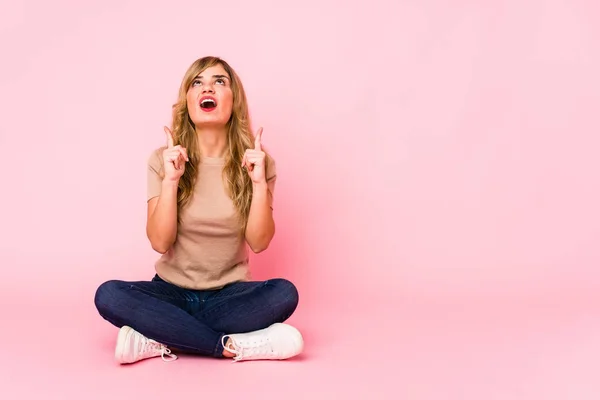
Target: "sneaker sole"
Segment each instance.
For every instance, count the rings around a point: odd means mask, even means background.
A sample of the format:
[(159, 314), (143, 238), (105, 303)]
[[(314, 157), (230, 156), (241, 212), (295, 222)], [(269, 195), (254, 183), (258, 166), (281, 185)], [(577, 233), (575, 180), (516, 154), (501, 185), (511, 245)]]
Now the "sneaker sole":
[(115, 350), (115, 358), (118, 363), (123, 364), (129, 363), (123, 359), (125, 351), (125, 344), (127, 343), (127, 339), (129, 335), (133, 330), (130, 326), (123, 326), (119, 331), (117, 339), (117, 342)]

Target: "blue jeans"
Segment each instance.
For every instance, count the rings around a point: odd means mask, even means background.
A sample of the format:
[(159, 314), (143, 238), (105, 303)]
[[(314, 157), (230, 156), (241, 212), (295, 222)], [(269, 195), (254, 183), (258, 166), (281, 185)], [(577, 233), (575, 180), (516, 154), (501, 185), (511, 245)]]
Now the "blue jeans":
[(116, 280), (108, 281), (100, 285), (96, 292), (95, 303), (98, 311), (103, 318), (119, 328), (128, 325), (145, 336), (169, 347), (180, 351), (215, 357), (222, 357), (223, 348), (221, 340), (225, 334), (243, 333), (265, 328), (277, 322), (282, 322), (288, 319), (296, 309), (299, 300), (297, 288), (290, 282), (284, 279), (275, 279), (259, 282), (235, 282), (216, 290), (189, 290), (164, 281), (157, 275), (150, 281), (129, 282)]

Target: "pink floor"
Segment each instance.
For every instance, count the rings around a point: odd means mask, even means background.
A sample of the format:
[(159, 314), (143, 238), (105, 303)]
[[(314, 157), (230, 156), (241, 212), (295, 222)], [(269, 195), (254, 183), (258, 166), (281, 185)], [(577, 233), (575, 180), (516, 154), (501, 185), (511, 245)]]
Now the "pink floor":
[(577, 399), (600, 399), (600, 315), (597, 296), (580, 293), (568, 296), (552, 293), (536, 297), (511, 296), (491, 298), (378, 298), (365, 296), (343, 303), (301, 307), (290, 321), (305, 334), (306, 352), (296, 359), (280, 362), (259, 361), (233, 364), (229, 361), (183, 356), (172, 364), (155, 359), (124, 367), (115, 365), (112, 358), (116, 330), (97, 316), (90, 299), (82, 301), (80, 297), (43, 300), (30, 297), (15, 311), (4, 299), (1, 306), (3, 354), (0, 373), (4, 399), (128, 399), (132, 396), (147, 399), (168, 399), (180, 396), (265, 399), (297, 398), (340, 399)]

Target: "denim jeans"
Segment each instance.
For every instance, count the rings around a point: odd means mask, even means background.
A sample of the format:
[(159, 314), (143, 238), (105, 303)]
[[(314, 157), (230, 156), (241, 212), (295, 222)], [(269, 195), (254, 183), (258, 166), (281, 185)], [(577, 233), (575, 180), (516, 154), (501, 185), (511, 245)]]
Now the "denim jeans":
[(223, 348), (221, 340), (225, 334), (243, 333), (265, 328), (277, 322), (282, 322), (288, 319), (296, 309), (298, 302), (298, 291), (292, 283), (284, 279), (273, 279), (265, 281), (235, 282), (216, 290), (189, 290), (164, 281), (157, 275), (150, 281), (129, 282), (117, 280), (108, 281), (100, 285), (96, 292), (95, 299), (96, 308), (103, 318), (119, 328), (128, 325), (145, 336), (169, 347), (180, 351), (215, 357), (222, 357)]

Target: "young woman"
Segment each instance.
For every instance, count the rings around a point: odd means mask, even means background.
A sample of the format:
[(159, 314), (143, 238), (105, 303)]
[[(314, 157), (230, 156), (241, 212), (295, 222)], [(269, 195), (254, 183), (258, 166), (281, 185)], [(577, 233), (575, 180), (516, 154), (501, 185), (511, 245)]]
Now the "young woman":
[(292, 283), (283, 279), (251, 281), (248, 263), (248, 247), (256, 253), (266, 250), (275, 232), (272, 207), (276, 176), (275, 160), (262, 149), (262, 128), (254, 136), (250, 130), (248, 107), (242, 83), (236, 73), (224, 60), (214, 57), (205, 57), (195, 61), (185, 74), (173, 112), (172, 130), (165, 127), (168, 145), (153, 152), (148, 160), (147, 235), (153, 249), (162, 254), (155, 266), (156, 274), (151, 281), (130, 282), (113, 280), (101, 284), (95, 295), (95, 304), (101, 316), (120, 329), (117, 339), (115, 357), (119, 363), (130, 363), (160, 355), (164, 361), (175, 360), (177, 351), (215, 357), (232, 358), (236, 361), (262, 359), (287, 359), (303, 351), (303, 337), (297, 329), (282, 323), (291, 316), (298, 304), (298, 291)]

